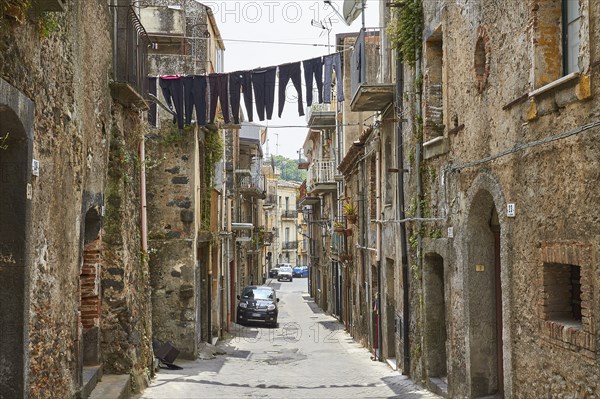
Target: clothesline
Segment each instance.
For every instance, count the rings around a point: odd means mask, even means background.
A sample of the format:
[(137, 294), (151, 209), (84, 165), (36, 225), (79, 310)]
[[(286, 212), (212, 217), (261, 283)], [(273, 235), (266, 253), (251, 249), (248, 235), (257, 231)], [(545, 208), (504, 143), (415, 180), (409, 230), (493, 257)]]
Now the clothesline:
[[(238, 39), (229, 39), (219, 38), (218, 41), (242, 42), (244, 43), (267, 44), (294, 45), (304, 46), (319, 47), (337, 47), (343, 49), (339, 51), (347, 51), (352, 49), (355, 47), (352, 45), (322, 44), (318, 43), (305, 43), (293, 42), (271, 41), (258, 40)], [(191, 36), (171, 35), (161, 35), (161, 38), (174, 38), (192, 40), (210, 40), (210, 37)]]
[[(318, 104), (331, 103), (332, 95), (331, 88), (334, 71), (338, 82), (342, 77), (341, 51), (335, 53), (280, 65), (228, 73), (218, 73), (194, 75), (163, 75), (159, 77), (149, 77), (150, 93), (156, 96), (156, 87), (158, 82), (169, 109), (175, 112), (174, 119), (181, 130), (185, 124), (190, 124), (195, 107), (198, 125), (214, 124), (218, 102), (220, 104), (224, 122), (230, 124), (230, 104), (234, 124), (239, 124), (241, 94), (243, 94), (248, 120), (253, 123), (253, 97), (256, 101), (256, 110), (260, 121), (272, 119), (276, 94), (275, 87), (278, 79), (278, 116), (281, 117), (286, 101), (286, 92), (287, 84), (291, 80), (297, 93), (297, 106), (299, 116), (304, 116), (304, 107), (302, 77), (302, 68), (304, 72), (306, 105), (310, 107), (313, 102), (314, 81), (317, 86)], [(337, 84), (337, 102), (344, 102), (343, 85)], [(148, 119), (156, 123), (156, 107), (151, 108)]]

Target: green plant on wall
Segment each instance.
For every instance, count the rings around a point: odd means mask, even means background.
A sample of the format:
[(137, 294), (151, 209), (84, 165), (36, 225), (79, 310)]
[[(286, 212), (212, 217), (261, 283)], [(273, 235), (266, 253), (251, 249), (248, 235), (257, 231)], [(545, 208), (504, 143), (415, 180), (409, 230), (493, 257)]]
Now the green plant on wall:
[(202, 163), (202, 178), (201, 203), (201, 230), (206, 231), (210, 231), (211, 198), (212, 188), (214, 187), (215, 169), (215, 164), (221, 160), (224, 147), (223, 141), (218, 129), (208, 129), (205, 133), (203, 144)]
[(387, 27), (386, 31), (389, 36), (392, 47), (400, 51), (405, 62), (413, 66), (421, 51), (423, 23), (422, 0), (393, 0), (390, 5), (395, 10), (394, 15)]
[(42, 16), (38, 21), (38, 29), (40, 37), (45, 38), (49, 37), (53, 33), (57, 32), (60, 26), (58, 20), (56, 13), (49, 12), (45, 12)]
[(25, 15), (31, 6), (31, 0), (0, 0), (0, 16), (9, 15), (13, 17), (21, 22), (24, 22)]

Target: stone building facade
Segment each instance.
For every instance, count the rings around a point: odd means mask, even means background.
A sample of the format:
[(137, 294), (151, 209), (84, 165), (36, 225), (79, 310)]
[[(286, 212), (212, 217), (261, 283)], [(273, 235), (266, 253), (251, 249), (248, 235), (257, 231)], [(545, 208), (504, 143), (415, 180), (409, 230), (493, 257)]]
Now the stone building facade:
[[(422, 215), (440, 220), (426, 223), (420, 236), (422, 312), (413, 332), (422, 349), (422, 357), (414, 357), (412, 370), (431, 384), (432, 378), (447, 375), (450, 397), (476, 397), (499, 393), (509, 398), (550, 397), (598, 397), (597, 317), (598, 273), (593, 261), (598, 255), (597, 199), (597, 185), (592, 183), (598, 174), (597, 105), (593, 81), (596, 73), (593, 61), (600, 32), (593, 27), (600, 10), (593, 1), (573, 1), (481, 2), (465, 5), (438, 2), (437, 7), (424, 3), (424, 39), (422, 56), (415, 70), (407, 69), (406, 82), (412, 82), (422, 72), (421, 108), (412, 109), (423, 117), (423, 141), (415, 141), (408, 128), (406, 141), (424, 150), (417, 166), (422, 173), (409, 185), (422, 202)], [(446, 334), (432, 334), (444, 325)]]
[[(134, 388), (140, 389), (148, 379), (152, 361), (147, 262), (143, 250), (140, 189), (139, 144), (144, 134), (140, 116), (145, 104), (134, 100), (144, 94), (134, 80), (121, 80), (120, 67), (113, 62), (119, 54), (119, 43), (112, 37), (113, 27), (130, 24), (136, 15), (118, 13), (117, 9), (99, 1), (73, 2), (33, 2), (30, 9), (1, 7), (0, 36), (0, 176), (0, 270), (3, 284), (0, 317), (0, 391), (5, 398), (67, 398), (85, 394), (87, 369), (95, 373), (100, 369), (109, 374), (129, 374)], [(120, 89), (120, 83), (129, 83), (134, 96), (127, 99)], [(139, 47), (130, 56), (142, 55)]]
[[(352, 335), (373, 350), (375, 356), (446, 397), (473, 398), (494, 395), (507, 398), (567, 397), (596, 398), (598, 389), (598, 271), (593, 262), (598, 258), (597, 193), (598, 162), (596, 68), (598, 5), (591, 1), (459, 2), (439, 0), (380, 3), (381, 24), (391, 26), (376, 33), (366, 29), (347, 39), (355, 43), (344, 60), (347, 99), (337, 120), (344, 122), (334, 151), (339, 152), (337, 168), (344, 178), (334, 195), (341, 201), (356, 201), (359, 221), (346, 241), (344, 259), (348, 284), (346, 322)], [(323, 308), (336, 315), (335, 279), (321, 271), (329, 280), (316, 278), (312, 294)], [(318, 215), (345, 215), (339, 203), (327, 204), (317, 197)], [(398, 50), (398, 35), (416, 31), (412, 54), (407, 43)], [(329, 254), (318, 236), (312, 253), (322, 257)], [(374, 57), (369, 59), (369, 43), (375, 44)]]
[[(170, 342), (181, 352), (180, 356), (195, 360), (202, 342), (210, 342), (221, 335), (224, 324), (220, 305), (224, 301), (221, 247), (218, 238), (221, 220), (219, 216), (224, 208), (222, 202), (222, 187), (218, 186), (216, 169), (222, 177), (224, 131), (214, 126), (198, 126), (194, 120), (180, 132), (166, 106), (154, 110), (156, 125), (147, 137), (149, 163), (154, 166), (148, 174), (149, 233), (151, 252), (150, 263), (152, 286), (153, 323), (154, 339), (161, 343)], [(165, 75), (194, 75), (221, 72), (224, 48), (217, 25), (209, 8), (198, 2), (184, 2), (175, 0), (158, 2), (141, 10), (141, 19), (156, 48), (149, 50), (149, 77), (159, 77)], [(161, 92), (157, 96), (164, 106), (166, 102)]]

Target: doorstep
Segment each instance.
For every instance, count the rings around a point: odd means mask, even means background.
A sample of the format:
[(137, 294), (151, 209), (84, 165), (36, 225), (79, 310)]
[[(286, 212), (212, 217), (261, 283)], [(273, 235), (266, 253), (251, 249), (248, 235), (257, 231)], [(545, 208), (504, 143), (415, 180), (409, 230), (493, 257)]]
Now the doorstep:
[(83, 369), (82, 376), (83, 382), (80, 397), (84, 399), (88, 398), (102, 377), (102, 366), (84, 366)]
[(393, 369), (391, 370), (397, 371), (397, 363), (396, 358), (390, 358), (386, 359), (387, 364)]
[(130, 398), (131, 391), (129, 374), (124, 375), (103, 375), (100, 381), (92, 392), (88, 399), (126, 399)]

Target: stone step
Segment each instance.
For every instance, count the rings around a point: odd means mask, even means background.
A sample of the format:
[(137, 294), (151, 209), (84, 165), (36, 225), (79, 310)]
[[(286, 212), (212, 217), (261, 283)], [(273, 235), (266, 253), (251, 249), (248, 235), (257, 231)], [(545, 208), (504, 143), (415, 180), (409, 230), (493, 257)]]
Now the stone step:
[(87, 399), (96, 386), (98, 382), (102, 377), (102, 366), (87, 366), (83, 368), (82, 375), (83, 381), (81, 393), (81, 399)]
[(104, 375), (91, 394), (88, 399), (126, 399), (130, 398), (131, 391), (130, 384), (130, 375)]

